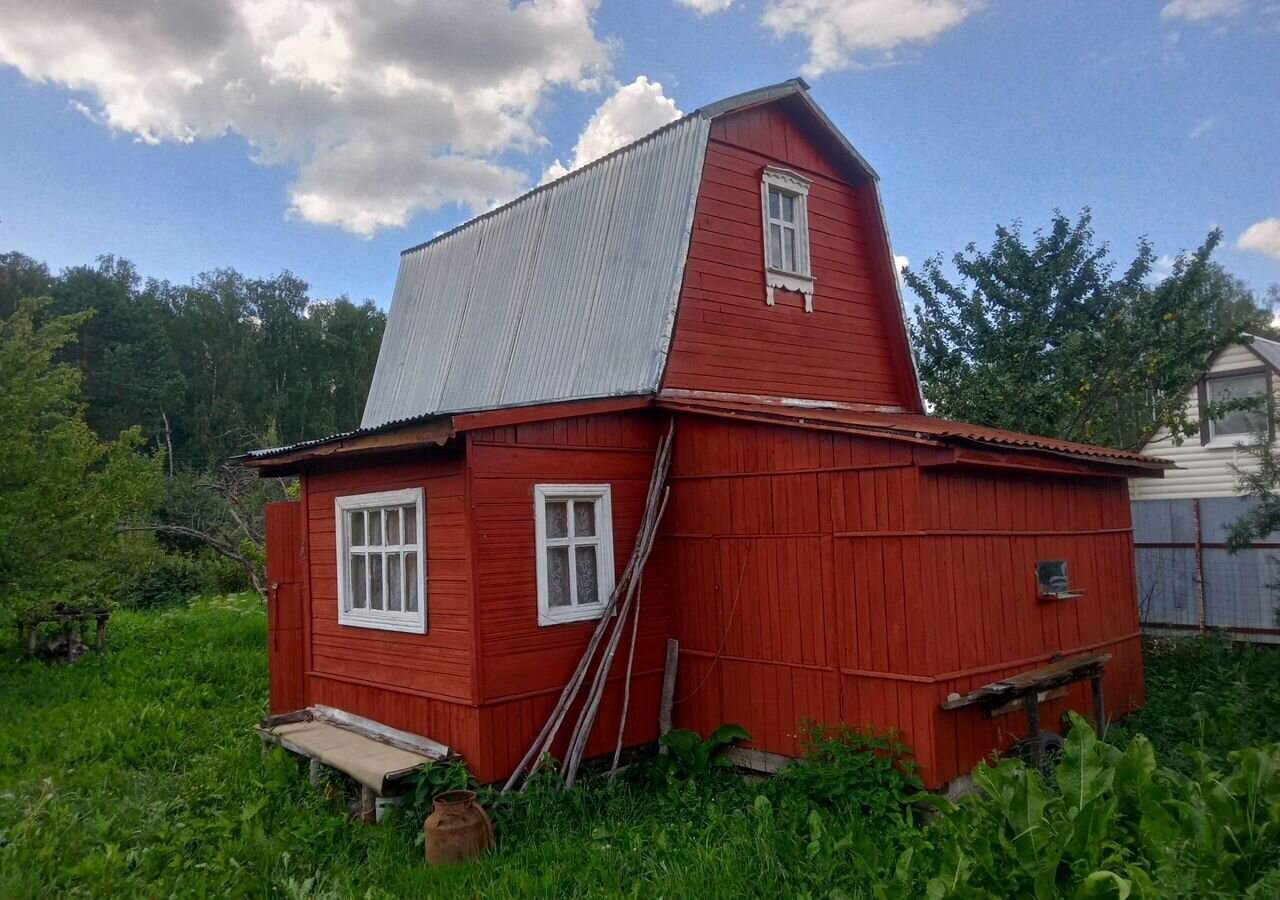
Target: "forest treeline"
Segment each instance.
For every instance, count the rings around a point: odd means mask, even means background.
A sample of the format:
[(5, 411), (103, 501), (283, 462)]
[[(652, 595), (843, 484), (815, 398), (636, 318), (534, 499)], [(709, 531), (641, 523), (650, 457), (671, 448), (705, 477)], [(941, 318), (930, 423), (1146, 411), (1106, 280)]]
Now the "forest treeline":
[(152, 447), (170, 452), (174, 466), (208, 470), (236, 453), (262, 446), (266, 438), (288, 442), (330, 434), (358, 426), (385, 323), (385, 314), (370, 299), (358, 303), (343, 297), (327, 300), (311, 298), (307, 283), (286, 271), (268, 278), (249, 278), (230, 268), (198, 274), (188, 285), (143, 278), (131, 262), (109, 255), (53, 274), (43, 262), (13, 252), (0, 255), (0, 319), (11, 316), (22, 298), (50, 297), (46, 317), (92, 312), (63, 355), (81, 368), (86, 421), (101, 438), (109, 440), (136, 424)]
[[(140, 607), (175, 602), (192, 593), (262, 585), (262, 504), (287, 495), (289, 482), (259, 479), (226, 460), (248, 449), (321, 436), (358, 427), (386, 318), (374, 302), (314, 298), (305, 282), (289, 272), (255, 279), (228, 268), (205, 272), (183, 284), (143, 277), (129, 260), (108, 256), (54, 273), (44, 263), (19, 252), (0, 253), (0, 364), (7, 396), (0, 436), (0, 479), (8, 499), (0, 501), (0, 532), (25, 537), (0, 553), (0, 614), (45, 602), (94, 603), (109, 599)], [(34, 529), (31, 510), (38, 506), (61, 507), (62, 514)], [(94, 515), (93, 486), (112, 499), (111, 516)], [(59, 543), (57, 551), (41, 552), (40, 543)]]

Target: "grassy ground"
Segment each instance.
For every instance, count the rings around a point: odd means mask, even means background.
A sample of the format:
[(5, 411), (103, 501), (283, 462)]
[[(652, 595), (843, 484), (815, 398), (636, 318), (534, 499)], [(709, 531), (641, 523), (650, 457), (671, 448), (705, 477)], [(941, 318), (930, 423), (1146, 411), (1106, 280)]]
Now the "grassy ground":
[[(730, 779), (665, 789), (600, 786), (568, 795), (536, 791), (514, 809), (498, 811), (500, 851), (479, 864), (432, 871), (421, 863), (419, 819), (410, 813), (400, 824), (368, 829), (348, 821), (339, 803), (311, 790), (300, 763), (278, 750), (264, 759), (248, 726), (265, 712), (265, 619), (256, 599), (240, 597), (195, 602), (190, 609), (117, 614), (111, 622), (110, 651), (64, 667), (24, 661), (13, 643), (0, 648), (0, 897), (155, 896), (645, 896), (875, 896), (875, 866), (891, 865), (904, 834), (915, 831), (894, 804), (828, 807), (782, 788), (763, 789)], [(1161, 645), (1150, 659), (1148, 711), (1115, 733), (1123, 745), (1138, 726), (1152, 736), (1157, 752), (1190, 766), (1197, 750), (1221, 759), (1236, 745), (1280, 740), (1280, 653), (1199, 644), (1188, 647)]]

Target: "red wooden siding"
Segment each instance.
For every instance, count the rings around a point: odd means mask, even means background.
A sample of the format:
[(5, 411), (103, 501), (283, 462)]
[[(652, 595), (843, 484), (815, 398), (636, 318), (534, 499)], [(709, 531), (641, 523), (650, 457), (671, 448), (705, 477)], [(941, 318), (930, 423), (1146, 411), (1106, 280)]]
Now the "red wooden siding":
[[(606, 483), (611, 484), (615, 567), (619, 575), (630, 556), (642, 512), (657, 437), (658, 417), (650, 411), (589, 416), (480, 430), (468, 434), (468, 462), (478, 607), (479, 659), (478, 693), (484, 746), (489, 750), (477, 773), (482, 779), (503, 777), (512, 770), (538, 732), (582, 654), (596, 621), (544, 627), (537, 622), (534, 485), (541, 483)], [(628, 744), (655, 739), (657, 702), (668, 623), (663, 575), (655, 557), (644, 580), (628, 735)], [(621, 707), (620, 677), (626, 654), (620, 651), (614, 667), (615, 681), (606, 694), (589, 753), (603, 753), (614, 745)]]
[[(681, 416), (673, 472), (673, 500), (667, 528), (673, 572), (671, 583), (675, 633), (682, 643), (677, 722), (704, 732), (727, 720), (748, 725), (755, 747), (786, 754), (797, 753), (796, 729), (801, 717), (900, 728), (933, 786), (952, 779), (1026, 727), (1022, 714), (987, 722), (975, 711), (943, 713), (937, 708), (947, 695), (1044, 663), (1052, 655), (1102, 647), (1116, 656), (1106, 678), (1109, 709), (1117, 715), (1143, 699), (1126, 487), (1123, 479), (1075, 479), (919, 468), (937, 455), (927, 446), (799, 429)], [(1034, 563), (1039, 558), (1068, 558), (1073, 581), (1090, 589), (1082, 600), (1044, 603), (1036, 597)], [(1047, 727), (1066, 706), (1061, 700), (1043, 713)], [(1066, 699), (1087, 711), (1082, 689)]]
[(303, 665), (304, 642), (303, 619), (306, 576), (302, 502), (269, 503), (265, 509), (268, 592), (269, 709), (272, 714), (289, 712), (304, 706)]
[[(480, 753), (477, 710), (470, 708), (473, 680), (472, 650), (474, 643), (470, 560), (466, 545), (465, 468), (460, 451), (432, 450), (384, 462), (363, 461), (356, 465), (337, 463), (315, 466), (304, 479), (308, 519), (310, 587), (310, 665), (307, 675), (307, 703), (330, 705), (447, 743), (468, 757)], [(421, 486), (426, 496), (425, 520), (428, 634), (422, 635), (345, 626), (338, 624), (335, 498), (340, 496)]]
[[(897, 299), (889, 296), (873, 262), (882, 239), (873, 233), (881, 227), (871, 190), (840, 171), (789, 114), (772, 104), (723, 117), (712, 124), (664, 388), (700, 390), (860, 402), (888, 406), (913, 406), (912, 375), (905, 370), (900, 326), (889, 318), (897, 315)], [(785, 166), (814, 181), (809, 196), (809, 228), (813, 274), (816, 280), (814, 312), (806, 315), (801, 294), (779, 290), (774, 308), (765, 303), (760, 175), (765, 165)]]

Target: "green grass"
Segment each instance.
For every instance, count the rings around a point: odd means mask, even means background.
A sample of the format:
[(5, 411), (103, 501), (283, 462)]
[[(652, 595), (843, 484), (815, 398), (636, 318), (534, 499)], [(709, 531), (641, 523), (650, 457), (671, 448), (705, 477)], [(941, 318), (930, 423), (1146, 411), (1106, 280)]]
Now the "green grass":
[[(570, 794), (547, 788), (533, 789), (512, 807), (496, 809), (500, 849), (481, 862), (437, 871), (422, 865), (419, 811), (410, 811), (396, 824), (367, 828), (349, 821), (341, 803), (309, 788), (304, 765), (280, 750), (263, 757), (249, 726), (266, 711), (265, 617), (257, 600), (244, 596), (198, 601), (187, 609), (115, 614), (111, 623), (108, 654), (90, 654), (69, 667), (24, 660), (13, 642), (0, 647), (0, 897), (589, 896), (875, 896), (881, 870), (919, 833), (893, 804), (815, 804), (797, 784), (750, 785), (722, 774), (663, 788), (595, 783)], [(1224, 755), (1231, 740), (1276, 741), (1280, 653), (1191, 645), (1156, 653), (1149, 673), (1150, 705), (1139, 722), (1161, 753), (1189, 759), (1196, 748)], [(1234, 732), (1187, 726), (1225, 690), (1236, 706)]]

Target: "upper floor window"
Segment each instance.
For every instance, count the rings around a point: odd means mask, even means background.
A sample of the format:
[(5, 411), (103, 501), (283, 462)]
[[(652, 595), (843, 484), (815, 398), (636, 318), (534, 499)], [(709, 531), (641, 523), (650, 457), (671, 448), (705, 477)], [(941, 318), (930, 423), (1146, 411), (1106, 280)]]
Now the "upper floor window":
[[(1264, 403), (1259, 403), (1256, 407), (1230, 410), (1217, 418), (1209, 419), (1207, 441), (1234, 444), (1248, 439), (1254, 434), (1269, 430), (1268, 411)], [(1210, 405), (1217, 405), (1229, 402), (1265, 396), (1269, 384), (1266, 372), (1249, 372), (1247, 373), (1210, 376), (1204, 379), (1203, 399)]]
[(609, 485), (548, 485), (535, 486), (535, 499), (539, 625), (548, 625), (599, 618), (614, 589), (612, 521)]
[(808, 214), (807, 203), (811, 181), (787, 170), (766, 166), (762, 176), (762, 199), (767, 297), (768, 305), (774, 305), (776, 288), (798, 291), (804, 295), (806, 312), (812, 312), (814, 282), (810, 266)]
[(404, 490), (339, 497), (335, 499), (339, 620), (344, 625), (419, 633), (426, 633), (426, 587), (424, 533), (424, 492), (420, 487)]

